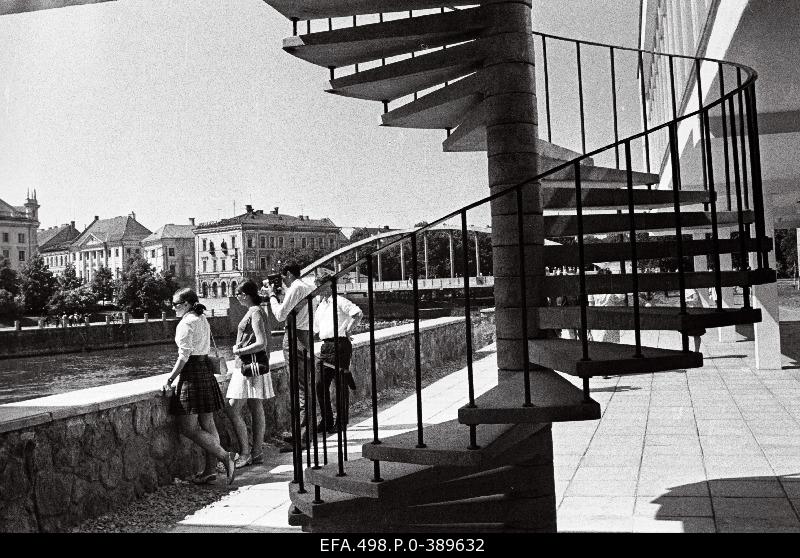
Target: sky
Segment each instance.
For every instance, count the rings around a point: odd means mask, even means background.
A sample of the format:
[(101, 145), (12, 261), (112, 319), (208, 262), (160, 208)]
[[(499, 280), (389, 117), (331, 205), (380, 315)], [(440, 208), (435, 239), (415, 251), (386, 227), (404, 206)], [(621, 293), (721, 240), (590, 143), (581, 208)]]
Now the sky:
[[(291, 35), (291, 24), (261, 0), (120, 0), (113, 2), (0, 17), (0, 199), (21, 206), (28, 189), (37, 189), (42, 228), (73, 221), (81, 231), (98, 214), (102, 219), (135, 212), (138, 220), (153, 231), (165, 223), (187, 224), (192, 216), (198, 223), (242, 213), (245, 203), (266, 211), (279, 207), (281, 213), (331, 219), (340, 227), (373, 226), (408, 227), (422, 220), (430, 221), (488, 195), (486, 153), (442, 153), (443, 131), (380, 128), (381, 104), (326, 94), (328, 72), (281, 51), (282, 38)], [(636, 47), (639, 21), (639, 0), (533, 0), (534, 29), (560, 35)], [(553, 86), (553, 97), (575, 97), (576, 87), (567, 80)], [(575, 130), (553, 128), (571, 148), (578, 148)], [(471, 215), (474, 224), (488, 225), (488, 215)], [(552, 47), (554, 59), (570, 55)], [(573, 110), (565, 99), (560, 110)], [(635, 92), (635, 75), (624, 76), (632, 83)]]

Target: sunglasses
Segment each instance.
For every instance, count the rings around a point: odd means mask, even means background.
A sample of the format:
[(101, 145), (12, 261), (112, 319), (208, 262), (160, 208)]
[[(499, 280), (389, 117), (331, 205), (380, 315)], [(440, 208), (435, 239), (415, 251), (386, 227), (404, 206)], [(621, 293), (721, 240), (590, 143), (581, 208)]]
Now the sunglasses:
[(178, 302), (172, 301), (171, 304), (172, 307), (175, 307), (185, 303), (187, 301), (182, 301)]

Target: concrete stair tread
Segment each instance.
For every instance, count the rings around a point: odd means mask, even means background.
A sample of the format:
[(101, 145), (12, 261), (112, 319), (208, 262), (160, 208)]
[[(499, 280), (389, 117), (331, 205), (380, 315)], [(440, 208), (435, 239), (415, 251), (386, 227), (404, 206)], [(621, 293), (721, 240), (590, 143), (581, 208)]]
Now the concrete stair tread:
[(532, 434), (526, 429), (537, 425), (487, 425), (477, 428), (477, 442), (479, 449), (469, 450), (469, 428), (455, 420), (427, 426), (424, 430), (424, 438), (425, 448), (417, 448), (417, 429), (385, 439), (380, 445), (364, 444), (361, 455), (369, 459), (376, 459), (382, 461), (395, 461), (428, 465), (464, 467), (484, 466), (521, 439)]
[(352, 65), (466, 41), (477, 38), (485, 23), (479, 17), (479, 10), (469, 9), (355, 26), (295, 36), (284, 39), (283, 46), (284, 50), (299, 58), (326, 68)]
[(660, 372), (690, 368), (697, 368), (703, 366), (703, 355), (699, 353), (679, 351), (648, 347), (642, 347), (643, 358), (634, 358), (635, 346), (621, 344), (589, 341), (589, 361), (582, 361), (582, 340), (550, 339), (540, 340), (529, 340), (529, 353), (531, 361), (543, 367), (556, 369), (564, 373), (581, 377), (591, 377), (601, 375), (624, 375)]
[[(633, 293), (632, 279), (630, 275), (593, 275), (586, 275), (587, 294), (617, 293), (617, 294)], [(575, 296), (580, 290), (579, 275), (559, 275), (542, 277), (540, 290), (530, 295), (555, 297), (556, 296)], [(776, 279), (775, 270), (766, 269), (751, 271), (721, 271), (721, 286), (726, 287), (760, 285), (774, 282)], [(677, 290), (679, 286), (679, 273), (647, 273), (639, 275), (639, 292)], [(708, 288), (715, 286), (716, 276), (715, 272), (688, 272), (684, 275), (686, 289)], [(495, 284), (500, 280), (495, 276)]]
[[(582, 207), (595, 209), (628, 208), (629, 196), (627, 188), (587, 188), (582, 190), (581, 199)], [(570, 209), (575, 208), (576, 196), (575, 188), (549, 186), (545, 180), (542, 190), (542, 201), (544, 210)], [(637, 188), (633, 190), (634, 206), (639, 209), (672, 206), (674, 202), (674, 195), (672, 191), (656, 190), (649, 190)], [(709, 192), (699, 191), (680, 191), (679, 195), (681, 204), (688, 205), (707, 203), (709, 199)]]
[(308, 468), (305, 472), (305, 479), (307, 483), (317, 485), (333, 490), (366, 497), (376, 498), (381, 496), (393, 482), (402, 481), (408, 482), (408, 477), (425, 472), (431, 466), (394, 462), (381, 463), (381, 476), (383, 482), (372, 482), (374, 475), (373, 460), (361, 458), (344, 462), (343, 466), (346, 476), (338, 477), (338, 464), (332, 461), (318, 469)]
[(440, 0), (265, 0), (265, 3), (272, 7), (288, 19), (296, 18), (300, 20), (317, 19), (322, 19), (355, 15), (383, 13), (440, 8), (471, 5), (476, 3)]
[(454, 128), (459, 125), (465, 115), (479, 103), (483, 96), (482, 82), (478, 74), (473, 74), (422, 96), (415, 100), (398, 107), (382, 115), (382, 126), (424, 129), (441, 129)]
[(601, 413), (599, 404), (593, 400), (585, 400), (582, 390), (571, 383), (552, 370), (537, 370), (531, 371), (531, 407), (524, 407), (524, 386), (521, 375), (513, 380), (505, 381), (476, 399), (476, 407), (463, 406), (459, 410), (459, 421), (464, 424), (509, 424), (576, 421), (600, 419)]
[(486, 47), (479, 41), (472, 41), (454, 47), (395, 62), (331, 80), (331, 88), (328, 92), (344, 96), (377, 101), (390, 101), (443, 83), (469, 74), (475, 71), (485, 57)]
[[(687, 308), (687, 314), (681, 315), (679, 307), (646, 307), (640, 304), (640, 330), (663, 330), (684, 331), (701, 328), (708, 329), (743, 324), (751, 324), (761, 321), (761, 311), (757, 309), (724, 309), (720, 312), (715, 308)], [(626, 307), (587, 307), (587, 323), (589, 329), (607, 329), (630, 330), (635, 329), (633, 305)], [(544, 329), (580, 328), (581, 319), (580, 315), (581, 311), (579, 306), (568, 306), (566, 307), (549, 307), (537, 309), (538, 320), (537, 328)]]
[[(630, 231), (630, 219), (627, 213), (615, 214), (583, 214), (583, 234), (596, 234), (621, 233)], [(672, 212), (660, 213), (636, 213), (634, 218), (636, 231), (641, 232), (674, 231), (676, 227), (676, 214)], [(545, 237), (574, 236), (578, 234), (578, 215), (545, 215), (544, 220)], [(681, 227), (685, 229), (711, 228), (712, 220), (710, 212), (681, 212), (680, 217)], [(739, 217), (737, 212), (717, 212), (717, 226), (732, 226), (738, 224)], [(752, 211), (745, 211), (742, 216), (745, 224), (754, 223), (754, 215)]]
[[(631, 244), (627, 242), (615, 242), (611, 243), (585, 244), (585, 263), (631, 261)], [(646, 242), (637, 242), (637, 257), (640, 261), (650, 259), (677, 257), (678, 251), (678, 242), (673, 240), (656, 240), (652, 238)], [(571, 266), (575, 267), (579, 266), (578, 250), (576, 245), (551, 245), (543, 247), (544, 265), (550, 267)], [(714, 242), (710, 238), (700, 240), (685, 240), (681, 245), (685, 257), (714, 254), (715, 249)], [(719, 246), (719, 254), (738, 254), (741, 249), (741, 243), (737, 240), (728, 240), (720, 239)], [(760, 248), (768, 251), (772, 249), (772, 239), (765, 239), (760, 243), (755, 239), (748, 239), (745, 244), (747, 251), (756, 251)]]

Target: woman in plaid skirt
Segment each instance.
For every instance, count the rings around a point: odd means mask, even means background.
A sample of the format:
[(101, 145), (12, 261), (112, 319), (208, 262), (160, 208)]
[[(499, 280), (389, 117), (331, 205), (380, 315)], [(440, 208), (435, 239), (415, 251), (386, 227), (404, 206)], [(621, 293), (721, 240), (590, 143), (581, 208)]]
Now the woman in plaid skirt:
[(225, 451), (221, 446), (212, 414), (224, 407), (224, 401), (215, 376), (211, 359), (208, 355), (210, 348), (210, 326), (204, 314), (205, 307), (199, 303), (197, 295), (192, 289), (179, 289), (173, 296), (172, 305), (181, 321), (177, 325), (175, 338), (179, 355), (163, 390), (171, 392), (173, 380), (179, 376), (178, 384), (170, 402), (170, 414), (177, 416), (181, 433), (202, 447), (206, 451), (205, 468), (191, 479), (197, 484), (206, 484), (216, 479), (216, 462), (221, 461), (225, 467), (228, 484), (233, 482), (235, 471), (234, 454)]

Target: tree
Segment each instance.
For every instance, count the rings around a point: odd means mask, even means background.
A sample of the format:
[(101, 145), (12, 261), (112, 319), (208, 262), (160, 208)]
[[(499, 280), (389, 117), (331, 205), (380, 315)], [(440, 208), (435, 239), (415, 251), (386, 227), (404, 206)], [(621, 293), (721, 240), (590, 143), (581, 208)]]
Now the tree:
[(32, 313), (41, 314), (45, 312), (49, 300), (56, 290), (59, 283), (46, 265), (43, 258), (37, 254), (28, 261), (21, 272), (21, 289), (24, 300), (25, 310)]
[(66, 264), (63, 274), (62, 274), (57, 277), (59, 289), (65, 291), (74, 289), (79, 287), (83, 284), (83, 280), (78, 276), (74, 266), (71, 262)]
[(100, 267), (95, 273), (91, 283), (91, 289), (95, 295), (96, 300), (102, 300), (104, 304), (106, 302), (104, 301), (113, 299), (115, 283), (112, 271), (107, 267)]
[(18, 296), (16, 297), (10, 292), (4, 289), (0, 288), (0, 317), (11, 318), (15, 318), (21, 314), (23, 309)]
[(786, 278), (794, 278), (797, 268), (797, 261), (798, 257), (797, 250), (797, 235), (795, 229), (776, 229), (774, 233), (775, 247), (776, 270), (779, 277)]
[(6, 291), (12, 295), (12, 298), (20, 293), (20, 281), (18, 273), (13, 269), (11, 267), (10, 262), (7, 258), (0, 256), (0, 289)]
[(51, 298), (48, 304), (48, 308), (51, 314), (58, 316), (64, 314), (84, 314), (89, 313), (95, 309), (97, 301), (97, 297), (89, 285), (82, 285), (73, 289), (65, 290), (58, 290)]
[(165, 301), (170, 298), (176, 289), (175, 284), (171, 279), (155, 273), (151, 265), (139, 254), (134, 254), (128, 261), (116, 286), (115, 293), (118, 304), (127, 311), (135, 315), (140, 315), (144, 313), (150, 313), (154, 314), (164, 309)]

